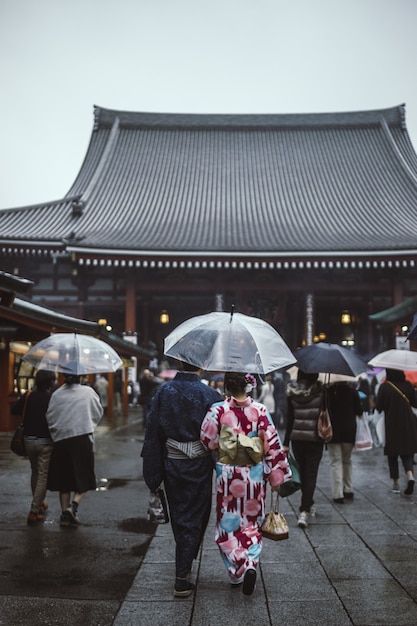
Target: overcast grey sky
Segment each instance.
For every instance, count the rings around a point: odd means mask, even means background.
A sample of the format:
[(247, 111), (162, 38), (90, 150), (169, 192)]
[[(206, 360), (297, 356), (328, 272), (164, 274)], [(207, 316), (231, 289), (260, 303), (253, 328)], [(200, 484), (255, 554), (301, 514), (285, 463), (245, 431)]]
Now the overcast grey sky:
[(0, 0), (0, 61), (1, 83), (0, 110), (0, 163), (2, 175), (0, 190), (0, 208), (22, 206), (60, 198), (65, 195), (78, 173), (86, 152), (93, 125), (93, 106), (134, 111), (203, 113), (292, 113), (342, 111), (383, 108), (405, 103), (407, 126), (414, 146), (417, 151), (417, 92), (416, 71), (417, 49), (417, 0), (192, 0)]

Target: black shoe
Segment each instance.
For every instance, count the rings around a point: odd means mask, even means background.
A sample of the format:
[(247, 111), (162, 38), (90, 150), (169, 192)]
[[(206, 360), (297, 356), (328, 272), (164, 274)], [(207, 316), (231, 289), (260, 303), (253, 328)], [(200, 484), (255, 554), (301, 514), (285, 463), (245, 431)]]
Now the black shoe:
[(244, 576), (243, 585), (242, 591), (244, 595), (252, 595), (253, 592), (255, 587), (257, 574), (256, 575), (256, 570), (252, 568), (249, 568), (246, 572)]
[(78, 524), (78, 520), (76, 516), (73, 512), (71, 508), (70, 507), (63, 511), (63, 512), (60, 517), (60, 526), (77, 526)]
[(344, 492), (344, 499), (353, 499), (354, 497), (354, 493), (352, 492)]
[(405, 495), (410, 495), (413, 493), (414, 487), (414, 478), (408, 480), (408, 484), (407, 487), (404, 492)]
[(333, 498), (333, 500), (335, 503), (342, 504), (344, 503), (344, 498)]
[(174, 590), (174, 597), (186, 597), (193, 593), (195, 589), (195, 585), (188, 580), (184, 578), (176, 578)]

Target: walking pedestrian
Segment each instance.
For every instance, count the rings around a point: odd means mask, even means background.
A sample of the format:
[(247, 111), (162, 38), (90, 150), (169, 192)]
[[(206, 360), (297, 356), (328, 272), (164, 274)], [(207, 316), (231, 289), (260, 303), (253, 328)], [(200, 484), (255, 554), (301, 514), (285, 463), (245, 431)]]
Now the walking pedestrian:
[[(103, 408), (98, 395), (93, 388), (80, 383), (80, 376), (72, 374), (64, 374), (64, 384), (55, 391), (51, 397), (46, 416), (54, 446), (49, 468), (48, 489), (52, 491), (58, 491), (62, 511), (60, 519), (60, 526), (76, 526), (78, 522), (77, 514), (79, 505), (88, 490), (95, 490), (97, 485), (94, 468), (94, 458), (93, 443), (94, 431), (103, 415)], [(72, 369), (69, 363), (67, 369)]]
[(327, 406), (331, 420), (333, 432), (333, 437), (327, 445), (329, 458), (332, 494), (333, 499), (336, 503), (343, 504), (345, 499), (354, 499), (352, 480), (352, 464), (351, 457), (356, 435), (356, 417), (362, 418), (362, 404), (357, 390), (350, 386), (347, 381), (338, 381), (330, 385), (325, 391), (327, 399)]
[(275, 409), (276, 405), (275, 400), (275, 389), (271, 374), (265, 375), (265, 383), (261, 387), (259, 395), (257, 399), (260, 403), (264, 404), (272, 419), (275, 424)]
[(200, 381), (202, 370), (194, 366), (184, 362), (182, 371), (177, 372), (175, 378), (159, 387), (152, 401), (147, 420), (144, 443), (142, 451), (144, 480), (152, 493), (164, 482), (170, 513), (170, 518), (176, 546), (175, 555), (175, 574), (174, 597), (188, 597), (196, 587), (190, 580), (192, 564), (197, 555), (208, 523), (211, 507), (213, 462), (210, 455), (200, 442), (200, 430), (203, 419), (210, 406), (220, 398), (218, 392)]
[(12, 415), (23, 415), (23, 426), (26, 452), (31, 465), (31, 484), (32, 500), (29, 514), (27, 520), (28, 525), (35, 525), (44, 521), (44, 514), (49, 505), (45, 502), (49, 465), (53, 447), (53, 443), (46, 419), (46, 413), (51, 396), (51, 392), (55, 381), (55, 376), (52, 372), (45, 370), (39, 370), (35, 377), (35, 388), (31, 391), (27, 391), (12, 408)]
[(277, 431), (265, 405), (256, 401), (249, 395), (256, 386), (256, 379), (250, 374), (226, 372), (224, 380), (226, 399), (213, 405), (203, 421), (201, 432), (201, 441), (208, 450), (216, 452), (217, 517), (215, 539), (228, 572), (231, 584), (236, 585), (243, 583), (242, 592), (246, 595), (252, 595), (256, 581), (256, 571), (262, 548), (262, 536), (261, 527), (265, 514), (266, 481), (276, 491), (281, 483), (291, 479), (291, 471)]
[(298, 370), (296, 382), (289, 382), (287, 387), (288, 405), (286, 431), (284, 437), (284, 449), (288, 451), (290, 443), (295, 458), (299, 466), (301, 482), (301, 503), (299, 509), (298, 526), (305, 529), (308, 524), (309, 514), (312, 518), (315, 514), (314, 495), (320, 462), (323, 454), (324, 443), (317, 433), (317, 424), (319, 412), (321, 405), (323, 388), (322, 384), (318, 379), (318, 374), (311, 374)]
[(411, 407), (417, 407), (417, 397), (416, 390), (412, 384), (405, 379), (404, 371), (391, 369), (386, 369), (386, 380), (380, 385), (376, 401), (376, 411), (384, 411), (385, 419), (385, 438), (384, 455), (388, 456), (389, 471), (392, 482), (392, 493), (400, 493), (399, 478), (399, 460), (400, 456), (407, 478), (407, 486), (404, 492), (405, 495), (411, 495), (414, 489), (413, 456), (417, 451), (417, 422), (416, 417), (413, 413)]

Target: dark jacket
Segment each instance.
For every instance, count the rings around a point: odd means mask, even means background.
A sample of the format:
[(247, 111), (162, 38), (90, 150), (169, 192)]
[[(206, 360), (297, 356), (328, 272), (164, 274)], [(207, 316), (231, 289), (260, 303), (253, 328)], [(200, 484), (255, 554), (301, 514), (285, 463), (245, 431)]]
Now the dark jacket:
[(354, 389), (346, 382), (337, 382), (330, 385), (326, 390), (327, 405), (332, 423), (333, 435), (331, 443), (354, 443), (356, 435), (356, 416), (361, 416), (363, 411), (359, 395), (356, 389)]
[[(202, 382), (197, 374), (189, 372), (178, 372), (173, 380), (162, 385), (157, 391), (154, 397), (149, 411), (144, 443), (142, 451), (143, 463), (143, 477), (150, 490), (154, 491), (164, 479), (166, 468), (166, 439), (171, 438), (180, 442), (200, 441), (200, 431), (202, 422), (211, 405), (220, 401), (218, 392)], [(207, 457), (194, 459), (186, 464), (191, 473), (194, 465), (207, 465)], [(170, 468), (176, 465), (180, 467), (185, 464), (182, 460), (175, 462), (173, 458), (169, 464)], [(184, 475), (184, 484), (194, 478), (190, 475), (187, 479)], [(212, 465), (206, 475), (206, 479), (211, 477)]]
[[(382, 383), (379, 389), (376, 402), (376, 408), (379, 412), (384, 411), (385, 417), (385, 421), (386, 443), (384, 449), (384, 454), (392, 456), (399, 455), (411, 455), (417, 452), (417, 419), (409, 406), (417, 407), (417, 398), (416, 391), (412, 384), (405, 380), (397, 380), (391, 384), (387, 382)], [(403, 394), (408, 398), (409, 402), (401, 395)], [(396, 389), (391, 385), (395, 385)]]
[(290, 440), (298, 440), (314, 442), (324, 442), (318, 437), (317, 430), (317, 421), (321, 405), (322, 393), (323, 388), (321, 382), (317, 381), (307, 386), (302, 381), (295, 383), (290, 383), (287, 387), (288, 404), (287, 421), (287, 426), (284, 439), (284, 446), (289, 446)]
[[(50, 391), (39, 391), (35, 390), (31, 392), (26, 392), (12, 407), (10, 412), (14, 415), (24, 415), (23, 423), (25, 436), (34, 436), (40, 438), (49, 438), (51, 437), (46, 419), (46, 413), (49, 403), (51, 395)], [(26, 410), (25, 403), (27, 397)]]

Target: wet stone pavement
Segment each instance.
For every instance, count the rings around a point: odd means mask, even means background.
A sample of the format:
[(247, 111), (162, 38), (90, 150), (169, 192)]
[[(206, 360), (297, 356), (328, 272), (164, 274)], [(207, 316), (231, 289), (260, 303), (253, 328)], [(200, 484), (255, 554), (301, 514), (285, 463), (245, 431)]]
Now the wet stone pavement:
[(9, 453), (7, 436), (0, 437), (1, 512), (0, 525), (0, 626), (63, 624), (105, 626), (177, 626), (240, 626), (253, 623), (259, 626), (349, 626), (417, 626), (417, 494), (408, 497), (391, 493), (386, 459), (380, 448), (353, 454), (355, 499), (338, 505), (332, 501), (327, 451), (321, 464), (316, 499), (317, 513), (305, 531), (296, 527), (299, 493), (281, 501), (281, 509), (290, 524), (290, 539), (276, 543), (265, 539), (255, 592), (248, 598), (228, 583), (226, 573), (213, 539), (213, 514), (199, 558), (194, 564), (193, 577), (198, 586), (195, 594), (185, 599), (173, 598), (174, 564), (174, 546), (170, 525), (153, 526), (145, 521), (149, 493), (142, 479), (140, 454), (143, 432), (139, 415), (133, 413), (126, 421), (100, 427), (97, 438), (96, 467), (100, 490), (88, 494), (80, 506), (81, 527), (61, 529), (58, 523), (59, 511), (57, 494), (49, 494), (50, 511), (45, 525), (31, 529), (25, 524), (30, 500), (28, 463)]

